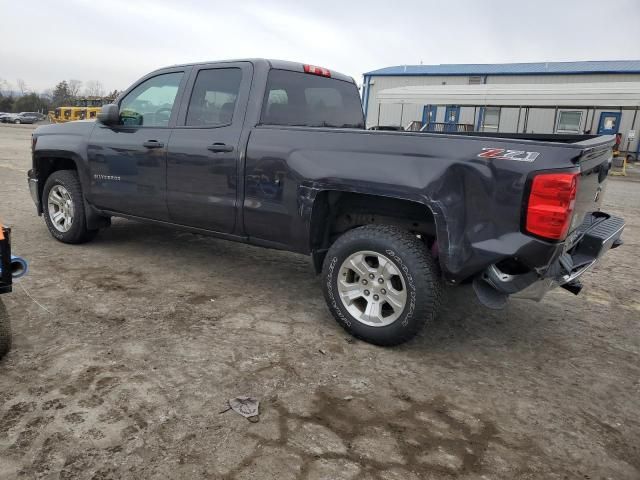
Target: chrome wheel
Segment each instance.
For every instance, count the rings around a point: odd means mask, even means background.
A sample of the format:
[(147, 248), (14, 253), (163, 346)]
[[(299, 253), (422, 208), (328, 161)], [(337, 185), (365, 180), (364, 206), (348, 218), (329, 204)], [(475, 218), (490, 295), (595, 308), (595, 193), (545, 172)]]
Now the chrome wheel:
[(387, 257), (379, 253), (371, 251), (360, 251), (348, 256), (341, 265), (337, 282), (337, 290), (343, 305), (354, 318), (365, 325), (376, 327), (381, 327), (389, 325), (398, 319), (404, 310), (407, 302), (407, 293), (405, 281), (398, 267)]
[(58, 184), (53, 186), (49, 192), (48, 199), (48, 211), (51, 222), (58, 231), (64, 233), (69, 231), (73, 224), (74, 216), (74, 207), (70, 192), (63, 186)]

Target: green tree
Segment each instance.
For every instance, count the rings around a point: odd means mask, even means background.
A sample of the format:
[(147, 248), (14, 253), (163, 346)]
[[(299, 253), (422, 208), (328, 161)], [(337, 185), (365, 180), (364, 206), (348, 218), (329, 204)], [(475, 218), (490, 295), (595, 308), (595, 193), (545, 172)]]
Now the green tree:
[(120, 93), (122, 93), (117, 90), (113, 90), (113, 91), (107, 94), (104, 98), (105, 105), (107, 103), (114, 103), (116, 99), (120, 94)]
[(48, 102), (37, 94), (35, 93), (28, 93), (15, 100), (13, 108), (16, 112), (28, 111), (33, 112), (41, 112), (46, 113), (48, 110)]
[(13, 109), (14, 102), (14, 98), (10, 95), (4, 95), (0, 92), (0, 112), (11, 112)]
[(52, 106), (57, 107), (67, 105), (69, 105), (72, 99), (68, 83), (64, 80), (56, 85), (53, 91), (52, 96)]

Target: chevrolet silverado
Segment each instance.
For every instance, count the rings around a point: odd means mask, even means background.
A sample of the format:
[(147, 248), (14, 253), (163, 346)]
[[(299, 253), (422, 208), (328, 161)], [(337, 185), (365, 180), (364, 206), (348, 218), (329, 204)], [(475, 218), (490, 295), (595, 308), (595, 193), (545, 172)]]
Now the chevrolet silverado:
[(104, 106), (97, 120), (37, 127), (32, 137), (33, 167), (27, 175), (32, 197), (52, 236), (63, 243), (78, 243), (90, 240), (115, 217), (145, 221), (237, 241), (310, 255), (317, 273), (322, 273), (322, 286), (329, 309), (338, 322), (353, 335), (379, 345), (394, 345), (408, 340), (437, 314), (443, 284), (470, 284), (483, 305), (500, 308), (510, 296), (540, 300), (547, 290), (558, 285), (576, 294), (582, 289), (578, 278), (608, 250), (621, 244), (624, 220), (599, 211), (615, 140), (613, 136), (366, 131), (358, 89), (352, 78), (324, 68), (290, 62), (256, 59), (179, 65), (157, 70), (138, 80), (112, 104)]

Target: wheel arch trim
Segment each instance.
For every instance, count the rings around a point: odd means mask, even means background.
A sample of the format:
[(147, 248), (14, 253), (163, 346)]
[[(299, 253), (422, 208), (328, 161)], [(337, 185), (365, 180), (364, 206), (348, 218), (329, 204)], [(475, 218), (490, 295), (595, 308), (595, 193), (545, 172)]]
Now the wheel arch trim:
[[(35, 173), (35, 177), (38, 181), (38, 203), (37, 201), (38, 214), (42, 214), (44, 209), (43, 196), (45, 184), (48, 178), (53, 172), (61, 170), (73, 170), (77, 172), (82, 190), (82, 194), (84, 206), (84, 210), (88, 228), (93, 229), (101, 228), (106, 225), (105, 220), (99, 213), (87, 200), (86, 186), (90, 184), (90, 179), (86, 170), (82, 168), (83, 164), (82, 159), (76, 152), (60, 150), (40, 150), (33, 153), (33, 162)], [(64, 168), (57, 168), (49, 169), (45, 172), (41, 167), (43, 163), (48, 161), (54, 163), (57, 161), (65, 162)], [(71, 162), (74, 168), (67, 168), (71, 165), (67, 162)]]
[[(419, 195), (411, 196), (367, 191), (357, 188), (344, 188), (328, 187), (304, 187), (307, 191), (300, 195), (301, 212), (307, 216), (306, 221), (308, 225), (308, 248), (311, 254), (315, 270), (319, 273), (322, 267), (322, 261), (327, 249), (318, 249), (313, 243), (318, 230), (317, 223), (323, 218), (318, 218), (318, 210), (325, 207), (320, 204), (329, 193), (345, 193), (377, 197), (383, 199), (390, 199), (410, 202), (426, 209), (431, 215), (436, 228), (435, 238), (438, 252), (447, 252), (449, 247), (449, 237), (446, 219), (443, 210), (438, 202), (425, 195)], [(439, 255), (438, 261), (445, 272), (446, 266), (443, 262), (446, 258)]]

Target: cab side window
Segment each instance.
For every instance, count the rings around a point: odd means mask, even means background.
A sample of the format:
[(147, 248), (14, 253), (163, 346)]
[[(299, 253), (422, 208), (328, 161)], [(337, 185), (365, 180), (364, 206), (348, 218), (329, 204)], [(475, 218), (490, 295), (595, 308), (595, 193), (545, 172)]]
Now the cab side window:
[(220, 68), (216, 69), (201, 70), (197, 75), (188, 107), (185, 125), (190, 126), (213, 127), (232, 124), (234, 112), (242, 78), (242, 72), (240, 68)]
[(183, 76), (183, 72), (175, 72), (160, 75), (150, 78), (133, 89), (120, 103), (120, 125), (129, 126), (154, 127), (167, 127), (171, 116), (179, 86)]

